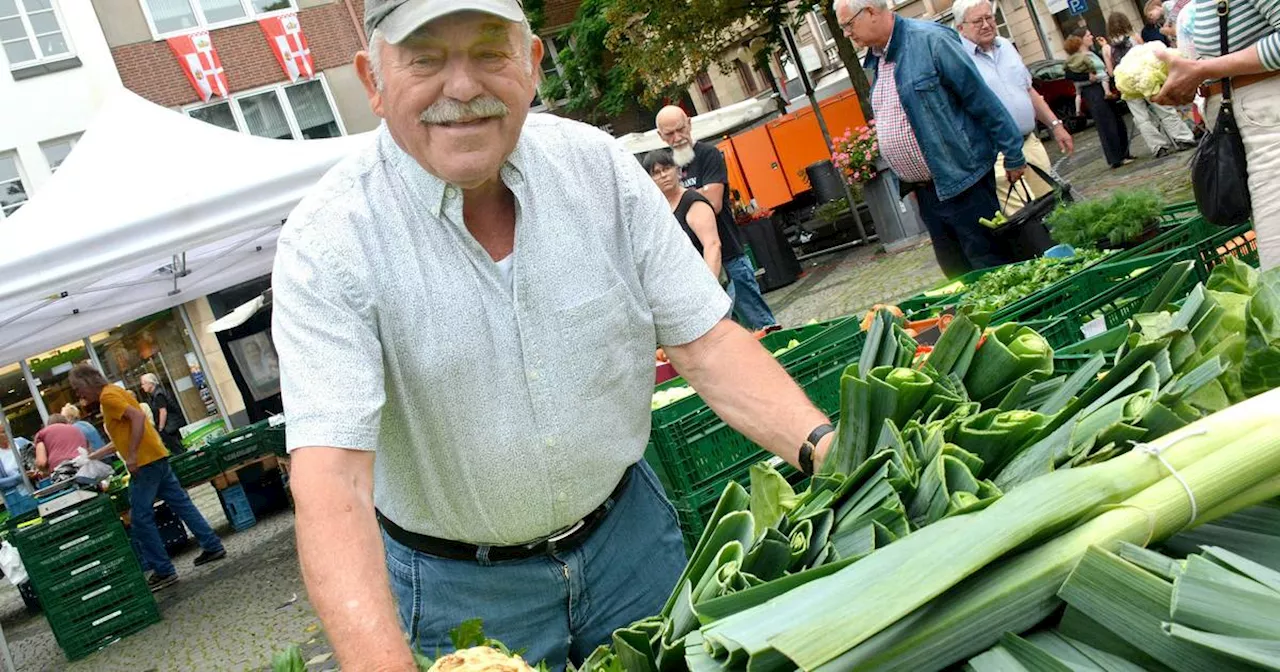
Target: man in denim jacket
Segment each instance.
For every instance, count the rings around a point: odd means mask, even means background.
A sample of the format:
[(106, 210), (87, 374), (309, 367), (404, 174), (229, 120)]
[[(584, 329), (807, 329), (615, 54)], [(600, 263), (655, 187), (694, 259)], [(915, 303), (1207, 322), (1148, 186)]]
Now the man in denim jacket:
[(998, 152), (1003, 152), (1009, 181), (1016, 182), (1024, 171), (1023, 140), (1011, 115), (987, 85), (962, 48), (958, 33), (937, 23), (896, 17), (884, 0), (835, 0), (834, 8), (844, 34), (869, 51), (864, 67), (872, 73), (872, 100), (880, 152), (907, 191), (915, 191), (942, 270), (949, 277), (1011, 261), (995, 237), (978, 219), (994, 217), (999, 207), (993, 166)]

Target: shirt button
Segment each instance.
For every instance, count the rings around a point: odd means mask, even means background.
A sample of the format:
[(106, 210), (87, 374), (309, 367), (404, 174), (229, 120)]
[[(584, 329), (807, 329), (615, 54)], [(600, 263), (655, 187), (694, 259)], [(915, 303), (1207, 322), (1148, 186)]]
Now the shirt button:
[(545, 440), (546, 447), (555, 447), (556, 443), (555, 439), (550, 437)]
[(531, 369), (528, 373), (529, 379), (535, 381), (539, 379), (539, 372), (535, 369)]
[(446, 198), (451, 199), (455, 198), (457, 194), (457, 190), (452, 186), (448, 186), (445, 191)]
[(562, 491), (557, 494), (557, 501), (562, 503), (567, 501), (567, 493)]

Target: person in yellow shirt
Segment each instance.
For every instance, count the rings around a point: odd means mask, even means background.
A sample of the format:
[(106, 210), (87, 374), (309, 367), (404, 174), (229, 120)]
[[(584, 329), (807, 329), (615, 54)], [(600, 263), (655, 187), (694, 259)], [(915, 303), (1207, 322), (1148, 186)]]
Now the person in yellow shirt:
[(155, 522), (153, 506), (157, 498), (164, 500), (193, 533), (203, 550), (194, 562), (195, 567), (224, 558), (226, 553), (221, 541), (189, 497), (174, 474), (168, 462), (169, 453), (154, 426), (148, 423), (144, 412), (131, 392), (111, 383), (91, 364), (85, 363), (75, 367), (69, 375), (69, 384), (88, 409), (99, 404), (110, 443), (92, 455), (96, 459), (115, 451), (124, 461), (132, 476), (130, 486), (131, 524), (142, 554), (143, 565), (154, 572), (147, 582), (154, 592), (177, 582), (177, 573), (165, 549)]

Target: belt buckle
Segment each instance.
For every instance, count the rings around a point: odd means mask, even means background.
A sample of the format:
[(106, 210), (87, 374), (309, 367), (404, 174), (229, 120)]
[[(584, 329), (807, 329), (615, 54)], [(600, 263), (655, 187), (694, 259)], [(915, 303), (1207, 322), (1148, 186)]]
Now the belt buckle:
[(581, 519), (561, 532), (553, 535), (547, 538), (546, 543), (550, 544), (554, 544), (571, 536), (580, 530), (585, 526), (585, 520)]

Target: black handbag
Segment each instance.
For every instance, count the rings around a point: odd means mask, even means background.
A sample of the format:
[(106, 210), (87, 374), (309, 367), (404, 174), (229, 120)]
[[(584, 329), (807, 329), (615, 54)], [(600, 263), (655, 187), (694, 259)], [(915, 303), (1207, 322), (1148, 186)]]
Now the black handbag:
[(1002, 211), (1007, 210), (1009, 200), (1016, 186), (1021, 186), (1024, 197), (1024, 206), (1006, 219), (1004, 224), (993, 230), (993, 234), (999, 239), (1011, 261), (1026, 261), (1041, 255), (1055, 244), (1043, 220), (1061, 203), (1069, 203), (1074, 201), (1070, 186), (1059, 181), (1036, 165), (1027, 162), (1028, 169), (1032, 170), (1053, 188), (1053, 192), (1033, 199), (1026, 183), (1020, 180), (1016, 183), (1011, 183), (1001, 206)]
[[(1248, 175), (1246, 153), (1233, 111), (1230, 77), (1222, 79), (1222, 97), (1221, 106), (1213, 129), (1204, 135), (1192, 159), (1191, 171), (1195, 200), (1200, 211), (1206, 220), (1217, 226), (1228, 227), (1245, 223), (1251, 216), (1251, 198), (1247, 182)], [(1219, 0), (1218, 8), (1221, 56), (1228, 54), (1228, 0)]]

